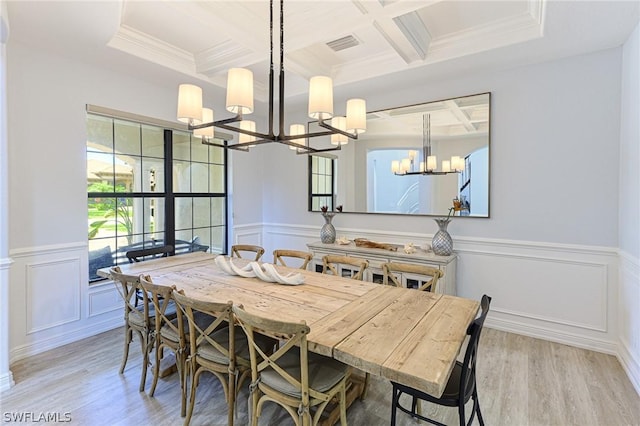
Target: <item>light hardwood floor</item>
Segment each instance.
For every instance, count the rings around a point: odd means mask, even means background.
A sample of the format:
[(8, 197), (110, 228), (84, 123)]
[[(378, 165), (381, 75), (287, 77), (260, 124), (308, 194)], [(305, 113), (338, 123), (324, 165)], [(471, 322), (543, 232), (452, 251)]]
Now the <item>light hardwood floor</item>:
[[(485, 328), (481, 338), (478, 369), (479, 398), (486, 425), (640, 425), (640, 399), (617, 360), (612, 356)], [(179, 388), (176, 374), (160, 380), (154, 398), (138, 391), (141, 358), (139, 344), (135, 339), (131, 346), (129, 363), (123, 375), (118, 374), (122, 353), (122, 329), (117, 329), (14, 363), (11, 367), (17, 385), (0, 395), (3, 423), (8, 422), (7, 413), (60, 413), (61, 418), (68, 412), (74, 425), (182, 425), (182, 419), (179, 414)], [(353, 426), (389, 425), (391, 386), (385, 379), (373, 377), (366, 401), (356, 401), (348, 412), (348, 423)], [(218, 383), (205, 374), (200, 386), (191, 425), (226, 425), (226, 405)], [(268, 403), (260, 425), (287, 425), (294, 424), (283, 411)], [(422, 410), (448, 424), (457, 424), (456, 409), (435, 407), (424, 404)], [(247, 425), (246, 388), (239, 397), (236, 425)], [(399, 411), (398, 425), (413, 425), (420, 424)], [(148, 374), (146, 391), (153, 378)], [(41, 421), (33, 424), (48, 424)]]

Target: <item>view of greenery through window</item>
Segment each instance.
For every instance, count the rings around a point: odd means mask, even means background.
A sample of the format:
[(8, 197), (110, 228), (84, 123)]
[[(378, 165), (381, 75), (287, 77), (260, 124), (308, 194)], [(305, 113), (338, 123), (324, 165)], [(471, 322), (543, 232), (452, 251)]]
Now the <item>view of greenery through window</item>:
[(190, 133), (88, 113), (87, 120), (88, 236), (89, 246), (89, 281), (101, 279), (96, 275), (96, 269), (127, 262), (126, 251), (164, 245), (174, 245), (176, 254), (197, 251), (224, 252), (226, 247), (226, 222), (226, 154), (222, 148), (203, 145), (199, 137), (193, 137)]

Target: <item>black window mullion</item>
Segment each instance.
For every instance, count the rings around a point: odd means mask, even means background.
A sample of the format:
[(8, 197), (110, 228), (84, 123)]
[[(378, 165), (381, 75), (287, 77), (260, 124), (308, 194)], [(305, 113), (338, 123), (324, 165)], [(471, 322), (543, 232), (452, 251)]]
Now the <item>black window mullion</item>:
[(165, 245), (171, 245), (175, 247), (175, 196), (173, 190), (173, 163), (173, 131), (165, 129), (164, 132), (165, 170)]

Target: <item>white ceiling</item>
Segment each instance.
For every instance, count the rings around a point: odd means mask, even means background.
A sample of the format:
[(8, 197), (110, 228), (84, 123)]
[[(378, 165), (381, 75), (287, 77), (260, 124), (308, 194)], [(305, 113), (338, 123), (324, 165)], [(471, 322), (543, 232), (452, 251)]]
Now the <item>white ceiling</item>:
[[(640, 19), (640, 1), (580, 1), (510, 0), (494, 1), (422, 0), (348, 0), (318, 1), (286, 0), (285, 5), (285, 43), (286, 97), (306, 93), (308, 77), (321, 74), (333, 77), (336, 93), (372, 79), (398, 88), (415, 80), (417, 74), (433, 79), (483, 70), (499, 69), (621, 46)], [(256, 98), (263, 101), (267, 98), (269, 47), (269, 3), (265, 1), (69, 1), (9, 1), (7, 5), (11, 39), (115, 69), (139, 75), (160, 84), (173, 85), (186, 81), (195, 82), (216, 91), (226, 85), (226, 70), (231, 67), (246, 67), (253, 70)], [(326, 43), (352, 36), (358, 45), (335, 52)], [(275, 61), (278, 68), (278, 0), (276, 0)]]

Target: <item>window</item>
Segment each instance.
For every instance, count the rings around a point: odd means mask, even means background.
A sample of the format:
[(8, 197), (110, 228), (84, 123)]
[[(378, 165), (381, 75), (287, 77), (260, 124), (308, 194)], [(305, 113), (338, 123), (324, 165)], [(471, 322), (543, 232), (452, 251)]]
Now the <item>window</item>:
[(175, 247), (176, 254), (192, 251), (224, 252), (226, 247), (227, 200), (226, 173), (226, 153), (223, 148), (203, 145), (199, 137), (193, 137), (189, 132), (172, 129), (168, 126), (151, 125), (103, 115), (87, 113), (87, 156), (89, 275), (90, 281), (100, 280), (95, 271), (100, 268), (127, 262), (126, 254), (128, 250), (169, 244)]
[(334, 198), (335, 200), (334, 187), (335, 163), (335, 158), (313, 155), (309, 155), (309, 168), (311, 172), (309, 176), (309, 211), (320, 211), (322, 206), (327, 206), (329, 211), (334, 211)]

